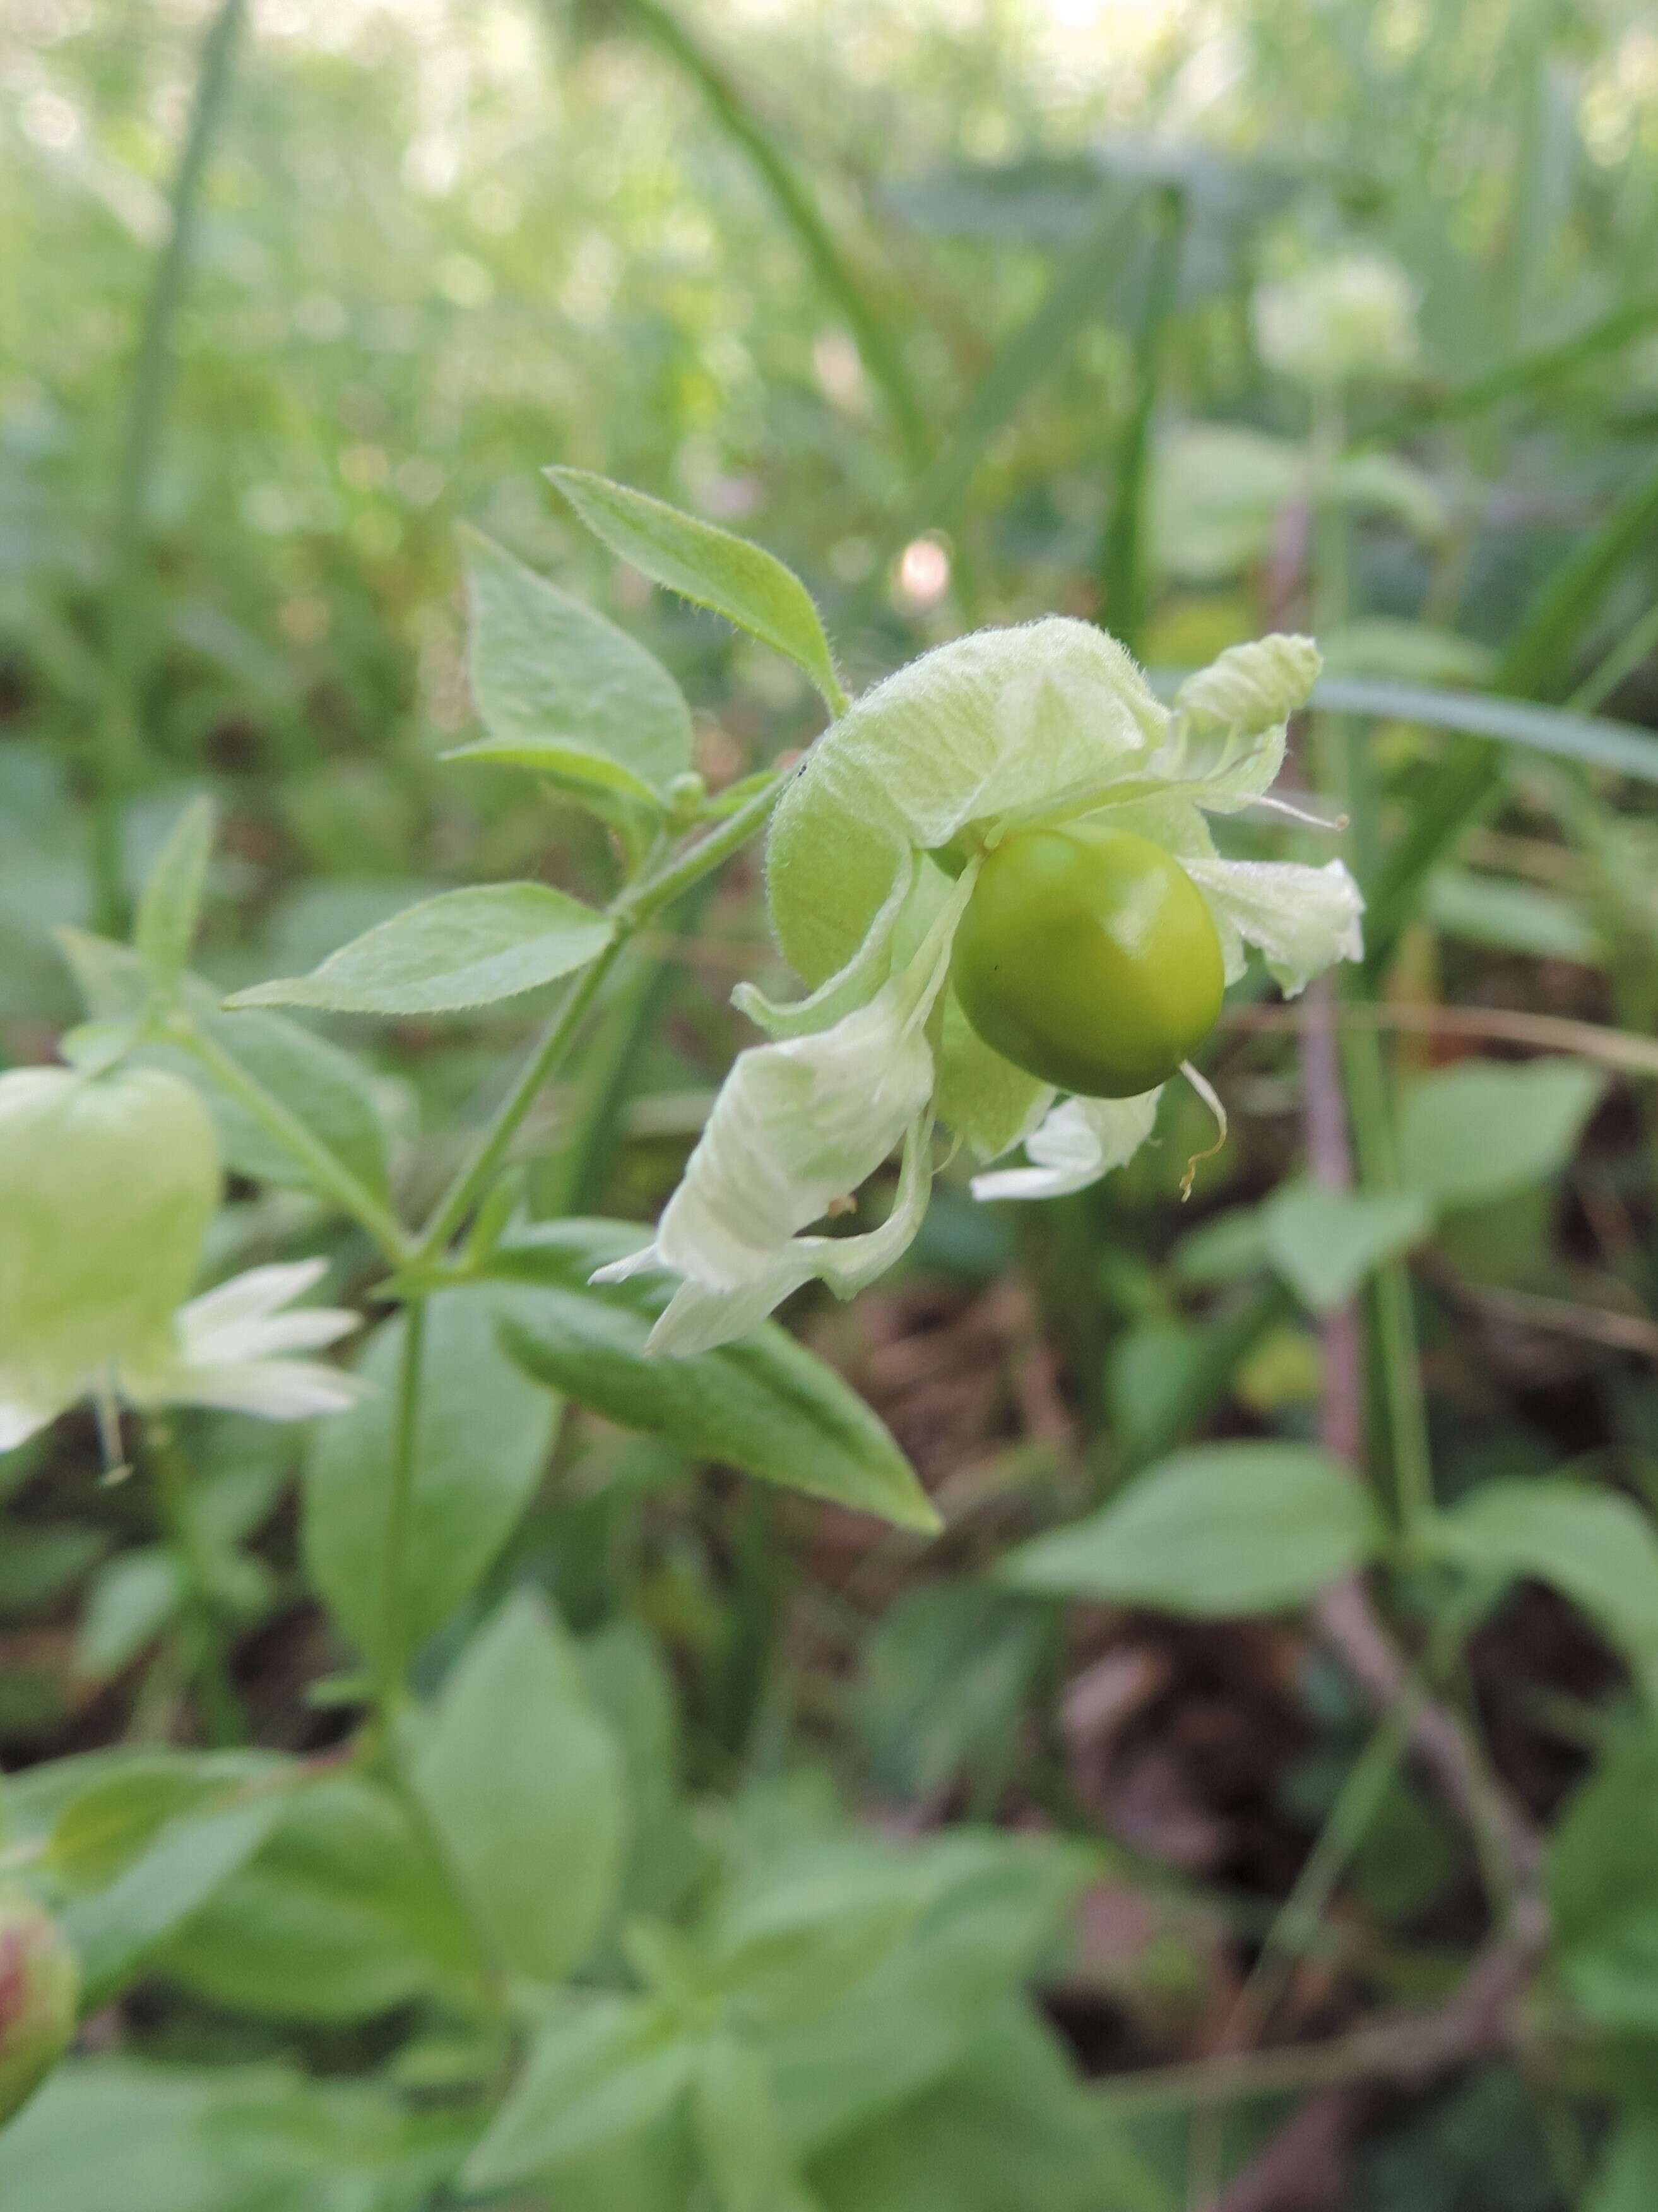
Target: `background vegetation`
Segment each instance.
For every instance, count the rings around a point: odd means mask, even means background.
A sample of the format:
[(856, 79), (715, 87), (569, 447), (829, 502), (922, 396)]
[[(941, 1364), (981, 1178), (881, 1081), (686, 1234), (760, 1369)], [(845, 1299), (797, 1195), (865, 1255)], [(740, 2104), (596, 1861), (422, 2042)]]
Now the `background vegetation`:
[[(490, 1451), (525, 1459), (534, 1497), (502, 1555), (417, 1662), (465, 1742), (525, 1589), (557, 1607), (629, 1773), (634, 1915), (703, 1914), (715, 1947), (834, 1843), (831, 1913), (867, 1954), (791, 1970), (852, 1990), (835, 2046), (774, 1986), (752, 2002), (792, 2148), (827, 2212), (1161, 2212), (1176, 2207), (1643, 2212), (1658, 2192), (1658, 34), (1623, 0), (733, 3), (11, 0), (0, 55), (0, 1054), (43, 1061), (82, 1010), (55, 929), (117, 930), (181, 808), (210, 792), (224, 820), (197, 965), (222, 989), (295, 971), (430, 890), (516, 874), (604, 896), (608, 840), (529, 779), (438, 759), (471, 732), (455, 524), (470, 520), (652, 645), (693, 700), (701, 768), (719, 787), (810, 741), (822, 713), (793, 669), (616, 566), (544, 488), (550, 461), (603, 471), (762, 540), (809, 581), (853, 690), (963, 629), (1059, 610), (1098, 618), (1163, 672), (1276, 626), (1315, 629), (1329, 672), (1300, 741), (1301, 782), (1345, 804), (1371, 957), (1339, 997), (1237, 996), (1206, 1066), (1233, 1110), (1233, 1139), (1178, 1202), (1184, 1130), (1098, 1189), (1040, 1208), (975, 1207), (952, 1171), (905, 1269), (844, 1310), (803, 1298), (787, 1316), (890, 1425), (948, 1524), (931, 1545), (572, 1411), (556, 1438), (463, 1340)], [(228, 1886), (105, 1959), (110, 2001), (0, 2147), (0, 2195), (64, 2212), (384, 2212), (431, 2204), (781, 2206), (752, 2148), (747, 2077), (703, 2097), (700, 2153), (647, 2101), (617, 2148), (544, 2137), (454, 2179), (505, 2060), (455, 1993), (457, 1933), (421, 1862), (388, 1905), (380, 1815), (332, 1800), (250, 1843)], [(341, 1447), (205, 1415), (184, 1425), (197, 1474), (187, 1512), (141, 1479), (106, 1486), (89, 1416), (0, 1459), (0, 1721), (11, 1865), (50, 1843), (93, 1928), (112, 1865), (52, 1826), (109, 1747), (240, 1746), (324, 1759), (350, 1726), (349, 1655), (301, 1567), (301, 1504)], [(652, 934), (604, 1007), (579, 1079), (544, 1098), (520, 1146), (528, 1212), (653, 1215), (746, 1029), (726, 1002), (741, 976), (780, 988), (750, 860)], [(529, 1018), (517, 1000), (479, 1018), (326, 1026), (369, 1067), (402, 1197), (430, 1201), (503, 1089)], [(1250, 297), (1357, 246), (1403, 266), (1421, 336), (1413, 361), (1316, 393), (1264, 362)], [(370, 1280), (367, 1246), (305, 1190), (248, 1178), (216, 1230), (214, 1271), (325, 1249), (341, 1304)], [(1294, 1484), (1315, 1444), (1363, 1469), (1386, 1541), (1315, 1525)], [(569, 1966), (594, 1988), (670, 1974), (605, 1936)]]

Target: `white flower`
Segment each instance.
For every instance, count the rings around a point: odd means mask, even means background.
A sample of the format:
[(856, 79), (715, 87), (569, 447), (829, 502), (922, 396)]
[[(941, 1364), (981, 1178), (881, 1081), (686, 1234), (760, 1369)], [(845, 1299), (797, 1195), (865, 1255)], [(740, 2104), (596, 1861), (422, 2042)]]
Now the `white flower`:
[(180, 1308), (175, 1316), (176, 1346), (173, 1357), (138, 1371), (117, 1370), (119, 1393), (138, 1407), (167, 1403), (217, 1407), (281, 1421), (344, 1410), (361, 1395), (364, 1386), (356, 1377), (324, 1363), (289, 1356), (331, 1346), (360, 1325), (355, 1312), (343, 1309), (310, 1306), (283, 1311), (325, 1275), (327, 1261), (313, 1260), (258, 1267), (230, 1279)]
[[(1361, 897), (1345, 866), (1228, 861), (1217, 852), (1204, 817), (1261, 804), (1282, 763), (1288, 715), (1306, 698), (1320, 665), (1310, 640), (1279, 637), (1233, 649), (1187, 683), (1166, 709), (1116, 641), (1087, 624), (1054, 617), (1021, 629), (981, 632), (924, 656), (859, 701), (821, 739), (777, 809), (768, 848), (768, 905), (781, 948), (811, 988), (803, 1001), (780, 1007), (745, 988), (737, 1001), (772, 1038), (738, 1057), (650, 1247), (595, 1278), (610, 1282), (655, 1266), (682, 1279), (650, 1340), (653, 1351), (688, 1354), (745, 1334), (795, 1289), (816, 1278), (845, 1297), (894, 1262), (917, 1232), (928, 1198), (935, 1118), (987, 1162), (1023, 1141), (1029, 1164), (976, 1177), (980, 1199), (1049, 1196), (1079, 1188), (1127, 1161), (1151, 1133), (1159, 1094), (1070, 1099), (993, 1049), (970, 1025), (950, 982), (951, 947), (985, 855), (1020, 830), (1069, 823), (1132, 831), (1178, 861), (1209, 908), (1228, 982), (1242, 974), (1246, 943), (1260, 946), (1280, 987), (1291, 994), (1333, 960), (1359, 957)], [(902, 1140), (903, 1161), (892, 1211), (877, 1229), (842, 1237), (810, 1227), (856, 1191)]]
[(236, 1276), (176, 1310), (167, 1344), (142, 1356), (112, 1358), (96, 1377), (51, 1401), (0, 1398), (0, 1451), (15, 1447), (58, 1418), (83, 1395), (149, 1410), (168, 1404), (209, 1407), (289, 1421), (344, 1410), (365, 1388), (356, 1377), (323, 1363), (289, 1356), (331, 1346), (359, 1325), (359, 1316), (346, 1309), (313, 1307), (282, 1311), (326, 1273), (326, 1261), (315, 1260), (258, 1267)]
[(1351, 378), (1383, 378), (1407, 372), (1417, 360), (1416, 298), (1406, 273), (1388, 257), (1366, 250), (1345, 252), (1257, 290), (1251, 306), (1256, 340), (1262, 359), (1278, 373), (1314, 387), (1338, 385)]

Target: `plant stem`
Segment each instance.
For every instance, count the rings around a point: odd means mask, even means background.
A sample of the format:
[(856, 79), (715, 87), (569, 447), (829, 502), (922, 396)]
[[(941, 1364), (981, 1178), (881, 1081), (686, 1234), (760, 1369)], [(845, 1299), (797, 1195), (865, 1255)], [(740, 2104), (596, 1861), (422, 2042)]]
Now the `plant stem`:
[[(1406, 1261), (1395, 1256), (1377, 1268), (1373, 1286), (1374, 1346), (1387, 1411), (1394, 1480), (1394, 1498), (1406, 1558), (1422, 1549), (1433, 1510), (1431, 1453), (1410, 1273)], [(1318, 404), (1314, 423), (1314, 564), (1312, 599), (1315, 627), (1325, 631), (1347, 619), (1351, 595), (1346, 520), (1335, 495), (1334, 472), (1345, 444), (1345, 422), (1339, 398), (1326, 394)], [(1379, 1035), (1373, 1029), (1344, 1028), (1339, 1048), (1360, 1185), (1369, 1189), (1388, 1189), (1398, 1183), (1387, 1083)], [(1380, 851), (1373, 793), (1351, 717), (1321, 714), (1315, 725), (1321, 769), (1349, 815), (1356, 871), (1362, 884), (1373, 882)], [(1344, 979), (1345, 994), (1363, 999), (1370, 990), (1366, 972), (1357, 968)]]
[(424, 1298), (410, 1299), (403, 1322), (396, 1389), (390, 1486), (382, 1565), (380, 1632), (374, 1660), (374, 1702), (380, 1727), (394, 1754), (389, 1738), (404, 1692), (408, 1640), (406, 1563), (418, 1455), (420, 1396), (426, 1316)]
[(125, 919), (121, 827), (122, 803), (140, 746), (137, 702), (141, 630), (135, 604), (140, 594), (145, 514), (175, 362), (173, 338), (193, 257), (203, 180), (212, 144), (225, 112), (246, 0), (223, 0), (203, 40), (189, 124), (170, 195), (170, 229), (144, 306), (112, 526), (106, 696), (96, 757), (93, 858), (99, 928), (106, 934), (121, 934)]
[(191, 1471), (171, 1419), (154, 1414), (144, 1422), (144, 1441), (164, 1528), (183, 1565), (188, 1586), (186, 1621), (191, 1646), (190, 1669), (208, 1740), (220, 1748), (248, 1741), (247, 1718), (231, 1675), (222, 1622), (213, 1592), (212, 1561), (197, 1517)]
[(513, 1137), (541, 1088), (560, 1065), (626, 944), (673, 899), (692, 888), (742, 846), (766, 820), (790, 778), (786, 772), (774, 778), (739, 809), (675, 860), (624, 889), (606, 909), (616, 931), (609, 945), (573, 983), (476, 1148), (436, 1206), (408, 1261), (418, 1268), (436, 1260), (507, 1156)]
[(302, 1121), (254, 1078), (203, 1027), (179, 1011), (167, 1027), (168, 1038), (191, 1054), (237, 1103), (306, 1170), (314, 1184), (364, 1230), (392, 1267), (402, 1266), (410, 1256), (410, 1239), (392, 1212)]
[(1145, 510), (1150, 456), (1150, 434), (1159, 389), (1168, 333), (1176, 301), (1187, 216), (1186, 196), (1177, 186), (1167, 186), (1157, 197), (1151, 261), (1145, 300), (1134, 343), (1134, 398), (1117, 447), (1113, 501), (1101, 555), (1101, 580), (1106, 618), (1113, 632), (1133, 653), (1140, 651), (1147, 606)]

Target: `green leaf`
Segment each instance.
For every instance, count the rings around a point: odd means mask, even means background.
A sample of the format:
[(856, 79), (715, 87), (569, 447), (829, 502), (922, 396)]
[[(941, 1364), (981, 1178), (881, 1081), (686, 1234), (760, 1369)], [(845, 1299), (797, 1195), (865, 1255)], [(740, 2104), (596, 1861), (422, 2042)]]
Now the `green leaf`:
[(588, 1286), (592, 1270), (638, 1248), (642, 1233), (631, 1224), (580, 1219), (550, 1224), (496, 1249), (490, 1273), (514, 1285), (498, 1297), (507, 1346), (530, 1372), (623, 1425), (666, 1437), (688, 1453), (930, 1534), (940, 1524), (910, 1465), (884, 1425), (833, 1371), (774, 1324), (766, 1324), (739, 1342), (690, 1358), (659, 1360), (646, 1356), (645, 1342), (668, 1294), (661, 1284), (638, 1279), (618, 1285)]
[(371, 2017), (425, 1994), (465, 1987), (477, 1967), (472, 1942), (440, 1869), (413, 1831), (407, 1814), (385, 1790), (365, 1778), (342, 1775), (287, 1795), (270, 1836), (173, 1938), (156, 1961), (161, 1972), (217, 2005), (276, 2018), (328, 2022)]
[(105, 1887), (148, 1849), (167, 1822), (214, 1798), (222, 1800), (235, 1786), (216, 1765), (181, 1753), (139, 1756), (98, 1778), (69, 1801), (54, 1822), (46, 1840), (43, 1863), (65, 1888), (73, 1891)]
[(1444, 1553), (1475, 1573), (1503, 1577), (1527, 1577), (1548, 1583), (1580, 1606), (1623, 1652), (1649, 1695), (1658, 1698), (1658, 1536), (1649, 1516), (1624, 1495), (1566, 1477), (1493, 1480), (1481, 1485), (1438, 1520), (1436, 1541)]
[(1398, 1133), (1402, 1182), (1440, 1206), (1475, 1205), (1546, 1180), (1564, 1170), (1606, 1084), (1604, 1072), (1572, 1059), (1539, 1059), (1523, 1065), (1471, 1061), (1420, 1079), (1406, 1091)]
[[(192, 1018), (218, 1046), (321, 1139), (374, 1194), (384, 1195), (387, 1180), (387, 1134), (369, 1078), (352, 1055), (284, 1017), (263, 1012), (228, 1015), (220, 1009), (218, 993), (199, 978), (185, 978), (185, 998)], [(252, 1179), (295, 1188), (309, 1187), (306, 1171), (196, 1060), (173, 1046), (145, 1047), (136, 1057), (143, 1064), (165, 1066), (197, 1084), (212, 1110), (228, 1170)], [(58, 940), (95, 1022), (128, 1018), (143, 1009), (149, 991), (143, 967), (130, 948), (78, 930), (59, 930)]]
[(1336, 713), (1359, 714), (1490, 738), (1649, 783), (1658, 782), (1658, 736), (1635, 725), (1494, 695), (1348, 676), (1324, 675), (1314, 685), (1309, 705)]
[(1582, 2202), (1582, 2212), (1648, 2212), (1658, 2200), (1658, 2112), (1647, 2104), (1627, 2107), (1617, 2118), (1590, 2191)]
[(1658, 2031), (1658, 1860), (1651, 1848), (1652, 1808), (1658, 1802), (1658, 1736), (1649, 1725), (1618, 1734), (1588, 1781), (1576, 1793), (1550, 1838), (1546, 1865), (1546, 1887), (1561, 1969), (1578, 2002), (1606, 2027), (1651, 2034)]
[(590, 963), (615, 934), (612, 922), (552, 887), (529, 881), (461, 889), (416, 903), (331, 954), (308, 976), (270, 981), (236, 994), (225, 1003), (232, 1009), (285, 1004), (337, 1012), (401, 1016), (459, 1011), (523, 994)]
[(830, 1845), (788, 1863), (773, 1876), (748, 1879), (698, 1934), (712, 1978), (724, 1993), (730, 2018), (752, 2033), (812, 2018), (846, 1996), (908, 1936), (937, 1888), (924, 1860), (873, 1853), (860, 1842), (843, 1849)]
[(63, 1916), (64, 1925), (81, 1958), (86, 2007), (94, 2008), (112, 1996), (167, 1937), (208, 1900), (216, 1888), (258, 1850), (277, 1816), (276, 1792), (194, 1814), (185, 1814), (161, 1827), (152, 1844), (128, 1865), (108, 1887), (72, 1903)]
[(102, 1682), (119, 1673), (174, 1618), (184, 1601), (185, 1583), (179, 1559), (170, 1547), (158, 1545), (128, 1550), (101, 1569), (89, 1587), (76, 1632), (74, 1667), (81, 1680)]
[(1173, 2212), (1174, 2194), (1114, 2133), (1113, 2121), (1080, 2082), (1058, 2039), (1023, 2002), (1009, 1997), (947, 2078), (814, 2163), (811, 2179), (827, 2212)]
[(1030, 1593), (1139, 1604), (1201, 1618), (1278, 1612), (1301, 1603), (1372, 1556), (1381, 1536), (1374, 1510), (1359, 1481), (1329, 1455), (1309, 1447), (1277, 1442), (1205, 1445), (1174, 1456), (1142, 1475), (1101, 1511), (1020, 1547), (1002, 1565), (1003, 1579)]
[(1316, 1312), (1328, 1312), (1347, 1303), (1377, 1265), (1422, 1240), (1432, 1225), (1432, 1209), (1426, 1199), (1416, 1191), (1359, 1193), (1332, 1189), (1309, 1182), (1283, 1185), (1262, 1210), (1267, 1258), (1305, 1304)]
[(203, 796), (189, 804), (183, 811), (151, 868), (139, 899), (134, 927), (134, 946), (151, 981), (161, 988), (169, 988), (184, 971), (197, 927), (204, 884), (216, 830), (216, 813), (212, 800)]
[(854, 1714), (875, 1789), (890, 1801), (914, 1803), (949, 1794), (964, 1775), (970, 1784), (969, 1802), (982, 1808), (998, 1800), (1020, 1751), (1020, 1722), (1047, 1647), (1046, 1626), (1038, 1609), (976, 1581), (940, 1581), (912, 1590), (890, 1607), (863, 1644)]
[(506, 762), (533, 769), (562, 784), (660, 807), (672, 780), (692, 766), (692, 730), (689, 708), (673, 679), (653, 655), (603, 617), (567, 596), (481, 533), (462, 528), (470, 603), (470, 673), (473, 700), (488, 738), (451, 750), (445, 758)]
[(1605, 958), (1605, 944), (1576, 902), (1536, 885), (1443, 866), (1430, 878), (1424, 902), (1424, 919), (1439, 932), (1466, 942), (1535, 957), (1594, 964)]
[(816, 608), (798, 577), (765, 550), (629, 488), (584, 471), (555, 465), (545, 471), (586, 524), (612, 551), (659, 584), (721, 615), (793, 660), (803, 670), (836, 714), (846, 704)]
[[(428, 1299), (412, 1490), (409, 1502), (401, 1610), (410, 1649), (442, 1626), (484, 1574), (533, 1494), (552, 1446), (561, 1409), (502, 1350), (489, 1303), (478, 1291), (465, 1288), (440, 1292)], [(377, 1656), (385, 1628), (383, 1571), (392, 1505), (395, 1385), (405, 1320), (398, 1316), (377, 1328), (364, 1347), (356, 1369), (372, 1386), (370, 1395), (315, 1428), (305, 1464), (303, 1539), (308, 1574), (331, 1611), (366, 1656)]]
[(693, 2086), (692, 2109), (703, 2161), (714, 2185), (714, 2199), (720, 2212), (796, 2212), (802, 2203), (799, 2179), (785, 2144), (767, 2070), (759, 2055), (747, 2045), (723, 2033), (708, 2039), (699, 2050)]
[(464, 2111), (411, 2107), (375, 2080), (308, 2081), (289, 2067), (270, 2062), (200, 2068), (109, 2057), (76, 2060), (63, 2067), (0, 2138), (0, 2203), (38, 2212), (410, 2212), (431, 2202), (458, 2162), (470, 2124)]
[(813, 2156), (937, 2082), (961, 2061), (994, 2014), (1047, 1954), (1093, 1867), (1088, 1855), (1052, 1844), (960, 1829), (927, 1847), (924, 1855), (937, 1899), (908, 1942), (896, 1948), (845, 1997), (814, 2018), (773, 2031), (765, 2045), (786, 2137), (799, 2156)]
[(537, 1600), (522, 1593), (510, 1599), (472, 1640), (448, 1679), (416, 1752), (416, 1783), (477, 1923), (501, 1965), (533, 1978), (556, 1982), (580, 1963), (600, 1934), (616, 1895), (625, 1857), (628, 1823), (621, 1754), (586, 1693), (578, 1659), (564, 1632)]
[(676, 2033), (671, 2021), (655, 2003), (603, 1995), (569, 1999), (533, 2043), (524, 2070), (464, 2169), (462, 2181), (470, 2191), (499, 2188), (640, 2133), (661, 2118), (689, 2087), (697, 2060), (696, 2043)]
[(602, 1632), (582, 1640), (579, 1655), (588, 1693), (615, 1738), (623, 1758), (631, 1832), (630, 1848), (620, 1891), (623, 1915), (663, 1911), (679, 1900), (695, 1877), (701, 1860), (689, 1814), (680, 1796), (682, 1764), (674, 1688), (666, 1667), (653, 1640), (635, 1620), (617, 1617)]

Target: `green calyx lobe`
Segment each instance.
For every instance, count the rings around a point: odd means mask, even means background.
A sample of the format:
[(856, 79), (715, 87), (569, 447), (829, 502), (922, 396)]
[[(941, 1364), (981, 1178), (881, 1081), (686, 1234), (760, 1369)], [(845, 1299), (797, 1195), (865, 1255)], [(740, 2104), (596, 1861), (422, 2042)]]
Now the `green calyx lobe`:
[(1127, 1097), (1150, 1091), (1175, 1073), (1214, 1027), (1224, 990), (1224, 959), (1218, 933), (1203, 896), (1177, 862), (1157, 844), (1127, 832), (1072, 824), (1010, 835), (987, 854), (957, 934), (952, 973), (955, 992), (969, 1024), (987, 1045), (1029, 1073), (1066, 1091), (1089, 1097)]

